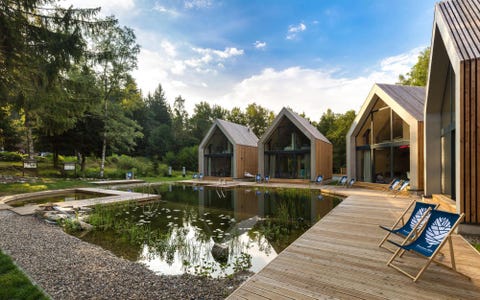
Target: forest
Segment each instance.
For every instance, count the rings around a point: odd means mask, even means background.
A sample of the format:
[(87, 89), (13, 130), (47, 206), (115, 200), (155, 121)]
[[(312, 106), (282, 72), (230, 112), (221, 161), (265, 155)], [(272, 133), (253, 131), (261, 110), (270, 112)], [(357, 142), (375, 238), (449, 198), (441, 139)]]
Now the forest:
[[(154, 163), (162, 163), (178, 169), (184, 166), (191, 171), (197, 170), (197, 153), (198, 145), (213, 122), (217, 118), (249, 126), (259, 138), (275, 117), (275, 112), (253, 101), (244, 108), (236, 107), (229, 110), (217, 105), (212, 105), (206, 100), (196, 104), (192, 113), (187, 112), (185, 105), (187, 100), (180, 95), (173, 99), (167, 99), (160, 83), (153, 94), (143, 95), (131, 73), (137, 66), (137, 57), (141, 49), (131, 28), (121, 26), (115, 17), (99, 17), (100, 8), (89, 9), (60, 8), (55, 0), (28, 0), (22, 1), (0, 0), (0, 152), (19, 152), (30, 158), (43, 153), (52, 153), (54, 166), (58, 165), (60, 155), (76, 156), (83, 171), (88, 158), (99, 158), (99, 177), (103, 177), (107, 157), (113, 155), (126, 155), (134, 157), (145, 157)], [(334, 144), (334, 172), (345, 166), (345, 135), (356, 114), (352, 109), (342, 114), (328, 110), (316, 120), (309, 120)], [(400, 81), (406, 84), (413, 76), (409, 73), (407, 77), (401, 76)]]

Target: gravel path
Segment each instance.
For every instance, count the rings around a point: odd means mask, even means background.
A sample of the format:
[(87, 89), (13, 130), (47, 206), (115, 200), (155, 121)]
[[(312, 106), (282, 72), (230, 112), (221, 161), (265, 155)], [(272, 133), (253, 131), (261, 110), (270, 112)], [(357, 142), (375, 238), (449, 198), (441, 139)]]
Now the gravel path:
[(232, 279), (214, 279), (202, 278), (188, 275), (176, 276), (162, 276), (158, 275), (139, 264), (119, 258), (98, 246), (87, 243), (65, 233), (57, 226), (48, 225), (42, 221), (34, 217), (19, 216), (9, 211), (0, 211), (0, 248), (5, 252), (47, 293), (54, 299), (223, 299), (235, 289), (251, 274), (247, 273), (238, 275)]

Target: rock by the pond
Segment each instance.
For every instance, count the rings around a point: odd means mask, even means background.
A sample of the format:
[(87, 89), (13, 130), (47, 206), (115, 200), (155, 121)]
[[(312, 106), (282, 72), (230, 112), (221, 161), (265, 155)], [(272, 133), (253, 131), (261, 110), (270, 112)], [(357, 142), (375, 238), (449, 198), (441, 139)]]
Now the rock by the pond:
[(49, 225), (37, 218), (30, 216), (19, 216), (9, 211), (0, 211), (0, 248), (15, 260), (16, 264), (20, 266), (52, 299), (133, 299), (223, 299), (252, 274), (245, 271), (231, 278), (214, 279), (189, 275), (175, 276), (168, 276), (158, 275), (148, 269), (143, 265), (120, 258), (98, 246), (90, 244), (67, 234), (58, 227)]

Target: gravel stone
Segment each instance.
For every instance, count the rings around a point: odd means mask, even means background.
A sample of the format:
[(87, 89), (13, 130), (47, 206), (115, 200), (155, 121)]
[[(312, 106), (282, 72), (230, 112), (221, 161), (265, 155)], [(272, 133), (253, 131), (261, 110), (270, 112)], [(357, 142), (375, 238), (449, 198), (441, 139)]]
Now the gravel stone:
[(0, 211), (0, 248), (12, 258), (36, 284), (40, 286), (52, 299), (223, 299), (231, 293), (253, 273), (243, 271), (232, 278), (214, 279), (190, 275), (172, 276), (157, 275), (143, 265), (120, 258), (96, 245), (90, 244), (65, 233), (62, 229), (54, 225), (49, 225), (34, 216), (21, 216), (9, 211)]

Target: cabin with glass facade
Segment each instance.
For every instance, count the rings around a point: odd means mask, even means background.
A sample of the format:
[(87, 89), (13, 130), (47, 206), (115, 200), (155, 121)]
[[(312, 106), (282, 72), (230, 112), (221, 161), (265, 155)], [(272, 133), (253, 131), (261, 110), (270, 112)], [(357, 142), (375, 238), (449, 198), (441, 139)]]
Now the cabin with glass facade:
[[(477, 0), (453, 0), (437, 3), (435, 7), (435, 16), (432, 34), (430, 63), (426, 97), (425, 118), (425, 196), (431, 196), (437, 194), (451, 199), (452, 204), (458, 212), (465, 212), (465, 224), (480, 225), (480, 71), (480, 6)], [(480, 232), (479, 227), (475, 226), (475, 231)]]
[(283, 108), (270, 126), (258, 142), (258, 173), (264, 176), (268, 176), (272, 179), (299, 179), (311, 181), (315, 180), (317, 176), (323, 175), (324, 179), (331, 178), (333, 165), (332, 156), (332, 143), (322, 134), (308, 121), (289, 109)]
[(258, 156), (257, 147), (258, 139), (251, 129), (245, 126), (222, 120), (217, 119), (209, 130), (199, 146), (199, 172), (209, 177), (219, 177), (244, 178), (246, 174), (256, 174), (258, 167)]
[(419, 87), (384, 84), (375, 84), (352, 124), (347, 135), (347, 174), (349, 178), (354, 178), (358, 181), (377, 183), (390, 183), (394, 178), (410, 180), (410, 190), (422, 190), (424, 169), (423, 162), (423, 115), (425, 99), (425, 88)]

